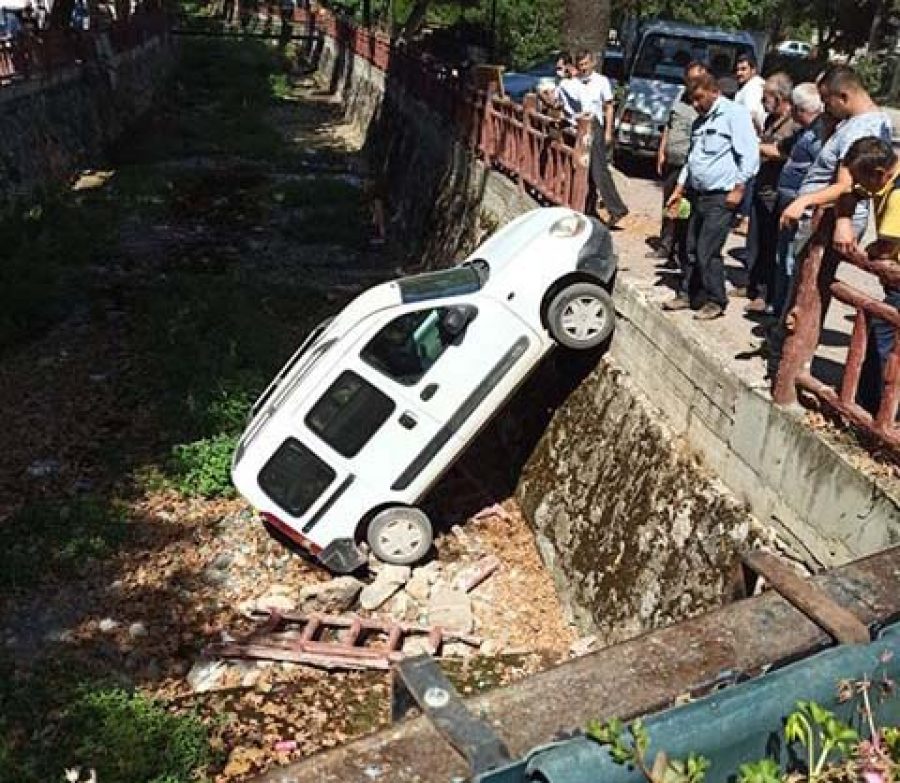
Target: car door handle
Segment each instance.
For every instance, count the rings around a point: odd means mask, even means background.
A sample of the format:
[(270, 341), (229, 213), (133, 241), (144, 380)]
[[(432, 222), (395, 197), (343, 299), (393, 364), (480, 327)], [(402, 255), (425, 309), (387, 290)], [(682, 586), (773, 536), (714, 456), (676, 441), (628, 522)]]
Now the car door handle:
[(399, 422), (401, 426), (407, 429), (414, 429), (417, 425), (417, 420), (412, 414), (406, 411), (399, 416)]
[(439, 388), (438, 384), (434, 383), (430, 383), (424, 387), (420, 394), (420, 398), (424, 401), (430, 400), (435, 394)]

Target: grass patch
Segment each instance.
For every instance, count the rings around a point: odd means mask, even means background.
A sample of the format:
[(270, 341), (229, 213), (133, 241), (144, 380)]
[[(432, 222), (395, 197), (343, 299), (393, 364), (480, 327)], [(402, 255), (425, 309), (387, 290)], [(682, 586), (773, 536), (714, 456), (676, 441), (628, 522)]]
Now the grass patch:
[(230, 479), (230, 470), (231, 458), (236, 446), (236, 438), (231, 435), (220, 435), (187, 444), (175, 446), (172, 451), (171, 468), (175, 478), (174, 482), (177, 489), (184, 494), (209, 498), (234, 496), (235, 491)]
[(0, 526), (0, 588), (6, 590), (26, 588), (40, 583), (66, 580), (83, 576), (93, 568), (97, 561), (112, 556), (129, 537), (130, 529), (124, 509), (115, 504), (103, 503), (94, 498), (80, 498), (69, 501), (57, 502), (41, 501), (27, 505)]
[(104, 783), (198, 783), (207, 779), (207, 769), (219, 760), (210, 747), (209, 729), (192, 713), (175, 715), (162, 704), (114, 683), (93, 678), (84, 664), (70, 658), (47, 659), (35, 669), (26, 673), (0, 651), (0, 783), (45, 783), (63, 780), (65, 768), (96, 769), (98, 780)]

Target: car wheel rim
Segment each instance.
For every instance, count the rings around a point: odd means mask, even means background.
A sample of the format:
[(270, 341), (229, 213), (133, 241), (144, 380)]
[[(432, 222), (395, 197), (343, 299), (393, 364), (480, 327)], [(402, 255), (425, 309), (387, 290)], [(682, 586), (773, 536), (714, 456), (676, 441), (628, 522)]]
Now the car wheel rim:
[(602, 331), (605, 325), (606, 318), (602, 302), (594, 296), (580, 296), (570, 301), (563, 310), (560, 320), (563, 330), (571, 337), (580, 341), (589, 340)]
[(384, 554), (397, 558), (407, 557), (415, 553), (422, 544), (423, 536), (420, 526), (411, 520), (402, 518), (393, 520), (385, 525), (379, 533), (378, 538), (379, 546)]

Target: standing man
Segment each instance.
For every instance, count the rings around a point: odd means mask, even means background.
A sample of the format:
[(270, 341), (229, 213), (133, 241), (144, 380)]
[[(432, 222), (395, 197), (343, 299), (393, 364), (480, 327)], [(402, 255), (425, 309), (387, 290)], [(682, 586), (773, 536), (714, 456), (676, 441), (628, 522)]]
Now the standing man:
[[(755, 129), (758, 135), (762, 131), (766, 116), (766, 112), (763, 102), (763, 97), (765, 82), (758, 73), (758, 66), (755, 57), (749, 53), (743, 53), (736, 58), (735, 65), (735, 78), (738, 85), (738, 89), (734, 99), (735, 103), (744, 106), (749, 112)], [(736, 233), (746, 236), (749, 232), (749, 219), (752, 208), (752, 201), (755, 183), (751, 180), (746, 189), (744, 198), (738, 213), (739, 220), (735, 229)]]
[(675, 189), (680, 171), (686, 161), (691, 139), (691, 128), (698, 115), (690, 101), (690, 86), (693, 80), (709, 71), (703, 63), (693, 61), (685, 67), (684, 76), (685, 89), (672, 107), (667, 124), (663, 131), (657, 155), (657, 173), (663, 182), (663, 216), (658, 247), (646, 254), (647, 258), (672, 260), (677, 254), (679, 268), (683, 267), (686, 254), (686, 220), (669, 218), (666, 208), (669, 199)]
[(596, 212), (598, 197), (602, 200), (608, 214), (607, 226), (613, 228), (629, 213), (616, 187), (608, 164), (608, 151), (612, 149), (614, 129), (614, 114), (612, 90), (608, 79), (595, 71), (596, 61), (592, 51), (583, 51), (578, 54), (577, 65), (581, 84), (578, 95), (582, 113), (592, 118), (592, 140), (590, 166), (590, 189), (585, 211), (589, 214)]
[(760, 138), (760, 167), (756, 179), (752, 202), (752, 213), (748, 243), (748, 296), (751, 300), (744, 309), (753, 313), (774, 313), (773, 303), (775, 290), (775, 267), (778, 225), (778, 180), (792, 139), (797, 128), (792, 118), (792, 80), (784, 73), (776, 73), (766, 79), (763, 100), (767, 115)]
[[(798, 128), (794, 138), (780, 145), (782, 152), (789, 155), (781, 171), (777, 185), (778, 201), (777, 211), (779, 215), (799, 194), (799, 189), (806, 173), (821, 151), (825, 133), (822, 112), (823, 107), (817, 86), (809, 81), (795, 87), (791, 93), (792, 117)], [(775, 316), (781, 317), (794, 274), (794, 253), (793, 243), (796, 232), (796, 226), (778, 227), (774, 292), (771, 302)]]
[(739, 207), (749, 180), (756, 174), (759, 164), (759, 145), (750, 116), (746, 109), (722, 96), (718, 83), (712, 75), (706, 74), (695, 81), (691, 88), (691, 101), (699, 116), (692, 127), (692, 136), (688, 159), (679, 176), (679, 182), (667, 205), (672, 217), (686, 191), (689, 195), (692, 207), (688, 225), (687, 258), (680, 291), (676, 297), (662, 306), (667, 310), (679, 310), (691, 307), (700, 307), (694, 317), (698, 320), (710, 320), (723, 315), (727, 302), (722, 251), (735, 211)]
[[(869, 96), (856, 72), (850, 66), (836, 65), (830, 67), (819, 80), (819, 92), (827, 113), (839, 123), (806, 173), (800, 188), (798, 197), (782, 211), (781, 226), (789, 227), (810, 216), (815, 208), (831, 206), (852, 189), (852, 177), (843, 160), (851, 145), (860, 138), (874, 136), (891, 142), (892, 124), (890, 119)], [(839, 215), (834, 234), (834, 243), (837, 250), (843, 253), (852, 252), (867, 226), (869, 213), (867, 200), (856, 201), (853, 215)]]

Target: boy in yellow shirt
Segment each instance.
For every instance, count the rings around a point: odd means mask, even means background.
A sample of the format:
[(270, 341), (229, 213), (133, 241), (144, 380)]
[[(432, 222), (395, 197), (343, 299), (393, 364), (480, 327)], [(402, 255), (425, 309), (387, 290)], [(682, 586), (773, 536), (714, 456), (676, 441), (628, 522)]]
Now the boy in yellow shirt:
[[(863, 251), (857, 247), (849, 253), (876, 260), (891, 260), (900, 262), (900, 160), (889, 142), (876, 137), (866, 137), (858, 140), (849, 148), (843, 162), (852, 177), (854, 190), (847, 200), (855, 202), (858, 198), (872, 198), (874, 206), (877, 239)], [(872, 318), (870, 323), (868, 347), (858, 393), (858, 402), (874, 415), (878, 411), (883, 385), (883, 368), (894, 347), (896, 331), (892, 325), (879, 318)], [(900, 288), (885, 285), (885, 303), (900, 309)], [(839, 205), (838, 213), (842, 215), (852, 214), (852, 207), (845, 203)]]

